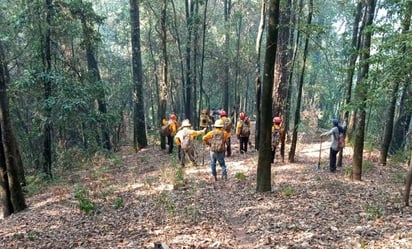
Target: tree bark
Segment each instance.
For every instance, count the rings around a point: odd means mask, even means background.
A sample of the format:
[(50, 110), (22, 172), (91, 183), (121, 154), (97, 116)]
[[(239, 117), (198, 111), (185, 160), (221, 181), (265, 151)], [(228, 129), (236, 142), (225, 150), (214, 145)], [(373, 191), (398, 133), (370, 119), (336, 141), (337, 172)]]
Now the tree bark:
[[(292, 6), (291, 0), (281, 2), (285, 5), (280, 9), (285, 10), (280, 13), (280, 20), (279, 20), (281, 27), (279, 31), (277, 54), (275, 69), (274, 98), (274, 105), (273, 116), (278, 116), (282, 118), (283, 122), (283, 127), (289, 115), (285, 115), (287, 110), (286, 106), (290, 103), (287, 102), (288, 88), (290, 69), (291, 54), (290, 43), (291, 33), (290, 29), (291, 19), (291, 10)], [(280, 154), (282, 162), (284, 162), (285, 142), (285, 137), (287, 136), (282, 136), (280, 143)]]
[(46, 14), (46, 23), (47, 25), (45, 33), (43, 52), (43, 59), (44, 71), (46, 76), (43, 80), (44, 88), (44, 97), (45, 107), (44, 114), (45, 118), (43, 130), (44, 141), (43, 142), (43, 156), (44, 160), (43, 165), (43, 171), (48, 177), (52, 178), (52, 133), (51, 108), (49, 100), (52, 96), (52, 84), (50, 75), (52, 70), (51, 55), (51, 34), (50, 27), (53, 27), (51, 22), (53, 9), (52, 0), (46, 0), (47, 13)]
[(20, 157), (16, 139), (14, 135), (9, 113), (7, 91), (7, 83), (8, 77), (6, 76), (8, 71), (4, 52), (3, 45), (0, 41), (0, 170), (1, 202), (3, 205), (3, 216), (7, 216), (15, 212), (23, 211), (27, 207), (25, 201), (21, 185), (21, 180), (19, 174), (19, 168), (23, 168), (22, 161)]
[(363, 155), (365, 132), (367, 100), (367, 89), (368, 91), (367, 81), (369, 70), (369, 64), (368, 60), (370, 57), (372, 31), (368, 28), (373, 24), (374, 14), (376, 4), (376, 0), (368, 0), (366, 7), (365, 28), (362, 33), (362, 50), (363, 52), (360, 57), (360, 61), (362, 64), (359, 74), (359, 77), (355, 91), (356, 95), (355, 97), (359, 107), (358, 106), (356, 121), (357, 119), (354, 142), (354, 149), (352, 169), (352, 179), (360, 181), (362, 176), (362, 169)]
[[(362, 15), (362, 3), (358, 2), (356, 10), (354, 14), (354, 20), (352, 28), (351, 48), (349, 52), (349, 57), (345, 82), (346, 82), (345, 93), (345, 105), (348, 106), (351, 104), (352, 100), (353, 76), (354, 76), (356, 61), (358, 57), (360, 44), (359, 25)], [(347, 123), (347, 128), (345, 132), (345, 140), (350, 141), (352, 136), (348, 135), (352, 133), (350, 128), (355, 127), (352, 125)], [(341, 149), (338, 154), (337, 167), (342, 167), (343, 159), (343, 149)], [(349, 110), (346, 110), (343, 115), (343, 119), (348, 122), (349, 118)]]
[(260, 71), (261, 46), (263, 33), (264, 32), (266, 16), (266, 0), (262, 0), (261, 12), (260, 16), (260, 20), (257, 37), (256, 42), (256, 77), (255, 81), (256, 101), (256, 112), (258, 115), (256, 116), (255, 135), (255, 144), (256, 150), (259, 150), (260, 136), (260, 131), (261, 115), (259, 115), (261, 112), (261, 97), (262, 89)]
[(271, 158), (272, 154), (271, 149), (271, 138), (272, 116), (272, 96), (274, 80), (274, 71), (278, 34), (279, 6), (279, 0), (270, 0), (268, 7), (269, 9), (269, 18), (267, 32), (267, 36), (265, 58), (264, 69), (262, 99), (262, 105), (260, 131), (260, 139), (257, 172), (257, 186), (256, 188), (257, 192), (262, 192), (271, 191)]
[[(289, 156), (289, 161), (294, 163), (295, 159), (294, 158), (295, 154), (297, 141), (298, 129), (300, 122), (300, 115), (302, 95), (303, 86), (305, 73), (307, 56), (308, 52), (309, 44), (309, 33), (306, 37), (304, 46), (302, 66), (300, 76), (298, 87), (296, 108), (294, 118), (294, 123), (292, 137), (292, 141)], [(309, 27), (311, 24), (313, 12), (313, 0), (309, 0), (309, 9), (307, 23), (306, 23)]]
[(231, 0), (224, 0), (224, 10), (225, 40), (224, 45), (225, 49), (224, 54), (224, 66), (223, 64), (224, 70), (223, 95), (223, 107), (229, 114), (230, 108), (229, 110), (230, 95), (229, 97), (230, 67), (230, 59), (229, 55), (230, 55), (229, 51), (230, 45), (230, 27), (231, 5)]
[[(385, 120), (386, 125), (385, 126), (383, 138), (381, 143), (380, 158), (380, 162), (382, 165), (386, 165), (387, 158), (392, 138), (393, 132), (396, 104), (398, 100), (398, 94), (400, 82), (398, 79), (393, 82), (392, 93), (388, 95), (392, 97), (388, 108)], [(407, 34), (410, 29), (411, 19), (411, 15), (412, 3), (409, 2), (406, 9), (403, 13), (404, 14), (403, 19), (401, 23), (402, 29), (402, 34)], [(400, 49), (400, 54), (407, 54), (407, 50), (405, 44), (403, 43)]]
[(186, 87), (185, 85), (184, 90), (186, 97), (184, 101), (185, 105), (185, 116), (190, 120), (192, 119), (193, 107), (193, 88), (192, 90), (193, 85), (192, 58), (192, 46), (193, 24), (193, 1), (185, 0), (186, 18), (187, 39), (186, 44)]
[(134, 114), (134, 147), (136, 151), (147, 146), (147, 141), (145, 119), (145, 110), (143, 90), (143, 75), (141, 54), (140, 37), (140, 21), (139, 4), (139, 0), (130, 0), (131, 29), (132, 53), (132, 68), (134, 91), (134, 100), (133, 98), (134, 106), (133, 110)]
[(409, 206), (409, 201), (410, 193), (412, 182), (412, 130), (409, 131), (410, 143), (409, 148), (410, 152), (409, 163), (409, 168), (405, 181), (405, 185), (404, 200), (405, 206)]

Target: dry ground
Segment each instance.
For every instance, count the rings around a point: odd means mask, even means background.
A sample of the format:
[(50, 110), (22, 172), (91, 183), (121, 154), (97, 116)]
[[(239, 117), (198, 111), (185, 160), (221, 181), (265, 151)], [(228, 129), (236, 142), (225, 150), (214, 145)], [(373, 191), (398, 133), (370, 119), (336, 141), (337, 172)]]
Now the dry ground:
[[(206, 156), (204, 166), (193, 167), (189, 165), (181, 172), (176, 166), (175, 157), (153, 146), (136, 153), (126, 147), (111, 159), (96, 157), (93, 165), (70, 174), (58, 184), (50, 186), (40, 193), (27, 198), (29, 209), (0, 221), (0, 248), (155, 248), (155, 242), (163, 243), (163, 247), (176, 249), (191, 248), (234, 248), (239, 249), (268, 248), (412, 248), (412, 208), (402, 208), (403, 179), (406, 166), (399, 164), (384, 167), (376, 166), (373, 154), (365, 154), (363, 182), (352, 182), (346, 176), (350, 162), (351, 148), (345, 148), (344, 166), (335, 174), (329, 173), (326, 168), (328, 153), (326, 149), (322, 150), (322, 170), (317, 170), (319, 143), (298, 144), (297, 163), (277, 163), (272, 165), (272, 191), (267, 193), (255, 193), (256, 181), (257, 152), (249, 152), (245, 155), (238, 154), (237, 140), (232, 139), (234, 154), (227, 161), (229, 176), (227, 181), (212, 181)], [(95, 205), (91, 214), (87, 214), (79, 206), (79, 199), (84, 200), (83, 209), (89, 201)], [(322, 148), (329, 147), (326, 141)], [(84, 193), (80, 198), (76, 193)]]

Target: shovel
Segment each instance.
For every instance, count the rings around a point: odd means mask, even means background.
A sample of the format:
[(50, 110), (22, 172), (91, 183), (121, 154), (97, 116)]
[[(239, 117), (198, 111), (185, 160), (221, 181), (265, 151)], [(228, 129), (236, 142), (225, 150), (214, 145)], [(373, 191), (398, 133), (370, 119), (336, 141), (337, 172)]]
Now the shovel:
[(319, 157), (317, 167), (318, 170), (320, 170), (320, 165), (321, 157), (322, 143), (322, 137), (320, 137), (320, 144)]

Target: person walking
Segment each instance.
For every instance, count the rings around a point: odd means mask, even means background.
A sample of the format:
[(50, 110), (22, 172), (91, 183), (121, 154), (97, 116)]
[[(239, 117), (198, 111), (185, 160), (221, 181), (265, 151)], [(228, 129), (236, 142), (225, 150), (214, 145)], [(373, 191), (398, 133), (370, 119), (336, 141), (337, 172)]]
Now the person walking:
[(236, 135), (239, 140), (239, 148), (240, 154), (246, 153), (249, 140), (250, 132), (250, 123), (249, 119), (244, 112), (240, 112), (239, 115), (239, 119), (236, 126)]
[(197, 163), (194, 157), (195, 149), (194, 144), (193, 146), (194, 141), (193, 141), (195, 137), (205, 134), (206, 128), (197, 131), (192, 129), (191, 128), (190, 120), (186, 119), (182, 121), (181, 129), (178, 131), (175, 137), (175, 142), (178, 148), (178, 158), (182, 167), (185, 167), (185, 161), (186, 155), (187, 155), (194, 166), (197, 166)]
[(331, 119), (333, 127), (328, 131), (321, 134), (320, 136), (321, 138), (325, 136), (331, 136), (332, 141), (331, 143), (329, 157), (329, 169), (332, 173), (336, 172), (336, 162), (337, 154), (339, 151), (338, 144), (338, 140), (341, 127), (339, 127), (339, 123), (338, 119)]
[(203, 141), (206, 145), (210, 147), (210, 162), (211, 172), (216, 182), (217, 181), (217, 177), (216, 162), (218, 162), (222, 170), (222, 179), (227, 179), (227, 170), (225, 162), (225, 144), (231, 135), (223, 129), (224, 123), (222, 119), (220, 119), (215, 121), (213, 130), (208, 132), (207, 134), (203, 136)]
[(230, 157), (232, 152), (231, 147), (231, 138), (230, 140), (232, 125), (232, 119), (228, 117), (226, 112), (225, 110), (221, 110), (220, 113), (220, 118), (223, 122), (224, 126), (223, 125), (223, 130), (227, 132), (229, 135), (228, 139), (226, 141), (226, 154), (229, 158)]

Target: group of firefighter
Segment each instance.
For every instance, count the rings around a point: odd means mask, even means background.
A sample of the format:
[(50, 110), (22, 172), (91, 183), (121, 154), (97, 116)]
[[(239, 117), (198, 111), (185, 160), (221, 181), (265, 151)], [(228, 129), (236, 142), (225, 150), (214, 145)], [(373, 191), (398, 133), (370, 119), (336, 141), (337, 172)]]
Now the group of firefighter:
[[(195, 147), (187, 145), (197, 137), (202, 135), (202, 141), (209, 149), (211, 174), (216, 182), (217, 180), (217, 172), (216, 165), (218, 161), (221, 168), (221, 179), (227, 179), (227, 169), (225, 161), (225, 156), (229, 157), (232, 156), (231, 139), (232, 130), (234, 130), (236, 136), (239, 141), (239, 153), (243, 154), (247, 153), (248, 149), (250, 133), (250, 119), (245, 112), (240, 112), (234, 128), (233, 125), (235, 122), (235, 113), (229, 117), (225, 110), (212, 110), (209, 112), (205, 109), (201, 111), (199, 119), (199, 130), (194, 130), (188, 119), (184, 119), (179, 126), (176, 114), (170, 114), (168, 119), (162, 119), (162, 125), (167, 125), (171, 131), (167, 134), (168, 153), (172, 155), (175, 144), (178, 151), (178, 157), (181, 167), (185, 167), (185, 161), (187, 156), (195, 167), (197, 164), (195, 156)], [(274, 162), (276, 150), (281, 132), (281, 118), (276, 117), (273, 119), (272, 134), (272, 163)]]

